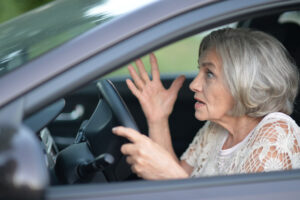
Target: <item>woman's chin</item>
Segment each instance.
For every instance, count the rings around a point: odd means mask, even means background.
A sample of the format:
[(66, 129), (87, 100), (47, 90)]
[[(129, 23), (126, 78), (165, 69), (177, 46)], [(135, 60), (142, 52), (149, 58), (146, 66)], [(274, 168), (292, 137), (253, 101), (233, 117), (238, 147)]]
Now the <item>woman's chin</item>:
[(202, 114), (200, 114), (196, 112), (195, 114), (195, 118), (200, 121), (204, 121), (208, 120), (207, 116), (206, 116)]

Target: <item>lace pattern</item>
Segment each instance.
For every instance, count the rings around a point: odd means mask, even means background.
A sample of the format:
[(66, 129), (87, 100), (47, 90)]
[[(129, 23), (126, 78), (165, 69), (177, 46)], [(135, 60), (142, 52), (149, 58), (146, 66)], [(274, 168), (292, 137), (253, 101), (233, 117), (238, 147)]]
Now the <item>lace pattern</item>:
[(249, 173), (300, 168), (300, 129), (292, 118), (282, 113), (271, 113), (263, 118), (261, 122), (257, 126), (251, 133), (246, 142), (228, 156), (221, 157), (219, 153), (223, 145), (224, 138), (228, 135), (227, 131), (214, 123), (208, 121), (198, 132), (193, 141), (185, 152), (181, 157), (181, 160), (185, 160), (190, 165), (194, 167), (194, 169), (191, 176), (202, 176), (228, 174), (239, 173)]

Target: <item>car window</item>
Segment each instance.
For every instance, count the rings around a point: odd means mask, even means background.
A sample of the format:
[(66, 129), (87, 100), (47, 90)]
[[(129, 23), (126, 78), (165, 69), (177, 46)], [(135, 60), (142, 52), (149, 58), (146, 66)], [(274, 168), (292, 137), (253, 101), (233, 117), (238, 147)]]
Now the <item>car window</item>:
[(290, 12), (286, 12), (281, 15), (280, 16), (278, 20), (281, 23), (295, 23), (299, 25), (300, 27), (300, 11), (288, 11)]
[[(229, 24), (217, 27), (200, 33), (181, 40), (161, 48), (153, 52), (157, 58), (160, 70), (161, 75), (180, 74), (196, 74), (198, 71), (197, 64), (198, 66), (198, 52), (199, 46), (204, 36), (208, 34), (212, 31), (222, 28), (229, 27), (236, 27), (238, 23), (234, 22)], [(110, 78), (121, 76), (127, 76), (129, 75), (126, 65), (120, 69), (113, 72), (106, 76)], [(149, 58), (147, 54), (141, 58), (148, 72), (150, 72), (150, 67)], [(130, 64), (134, 64), (134, 62)]]
[[(184, 39), (162, 48), (154, 52), (157, 57), (161, 74), (166, 74), (175, 73), (173, 74), (182, 73), (195, 73), (197, 69), (197, 49), (203, 37), (202, 33), (194, 36)], [(129, 75), (126, 66), (125, 66), (120, 69), (108, 75), (108, 77), (124, 76)], [(147, 70), (150, 71), (150, 67), (149, 58), (147, 54), (141, 58), (143, 61)]]
[[(115, 0), (102, 1), (96, 0), (85, 1), (77, 0), (71, 1), (55, 1), (42, 7), (36, 9), (17, 18), (0, 25), (0, 38), (1, 42), (0, 47), (0, 75), (3, 75), (15, 68), (20, 66), (64, 43), (95, 27), (95, 26), (111, 20), (136, 8), (151, 2), (153, 0), (144, 0), (142, 1), (132, 0), (124, 2)], [(31, 20), (31, 24), (27, 22)]]

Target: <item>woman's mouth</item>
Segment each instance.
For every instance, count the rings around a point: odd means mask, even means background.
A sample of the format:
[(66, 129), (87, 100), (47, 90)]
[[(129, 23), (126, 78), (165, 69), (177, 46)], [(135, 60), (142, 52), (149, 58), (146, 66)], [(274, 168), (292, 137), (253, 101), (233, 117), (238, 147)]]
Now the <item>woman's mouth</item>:
[(196, 99), (197, 101), (195, 104), (195, 109), (201, 108), (206, 105), (205, 104), (203, 101), (202, 101), (198, 99)]

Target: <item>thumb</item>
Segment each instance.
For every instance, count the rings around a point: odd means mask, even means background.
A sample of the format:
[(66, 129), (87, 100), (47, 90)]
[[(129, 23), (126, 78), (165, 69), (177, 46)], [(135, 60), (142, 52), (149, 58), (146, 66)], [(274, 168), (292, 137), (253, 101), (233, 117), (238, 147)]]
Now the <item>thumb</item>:
[(172, 83), (169, 89), (169, 90), (172, 94), (176, 94), (177, 95), (185, 80), (185, 76), (181, 75), (182, 76), (177, 77)]

